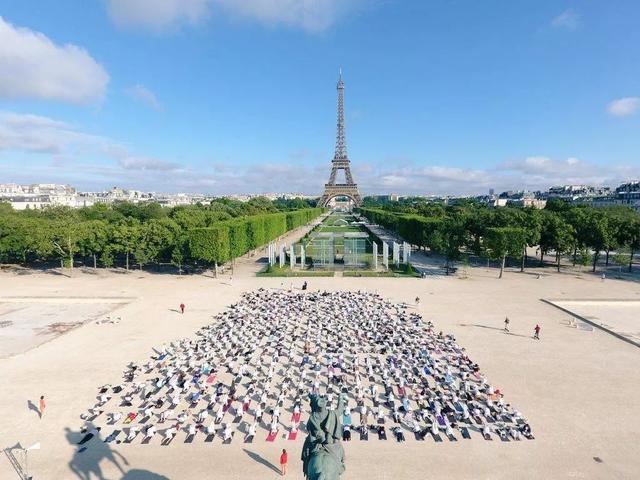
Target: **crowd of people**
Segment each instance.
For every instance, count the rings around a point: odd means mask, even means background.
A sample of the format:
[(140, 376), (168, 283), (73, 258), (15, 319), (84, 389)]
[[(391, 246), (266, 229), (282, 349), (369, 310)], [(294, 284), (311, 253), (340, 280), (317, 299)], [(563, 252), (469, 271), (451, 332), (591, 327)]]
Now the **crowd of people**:
[(356, 292), (301, 292), (261, 289), (243, 294), (240, 301), (215, 317), (212, 323), (198, 331), (195, 337), (160, 346), (146, 364), (128, 364), (120, 384), (101, 386), (97, 396), (97, 403), (81, 415), (82, 419), (113, 429), (105, 441), (150, 443), (157, 434), (166, 445), (180, 435), (185, 442), (218, 440), (223, 443), (286, 440), (295, 441), (309, 412), (308, 395), (314, 393), (324, 395), (330, 408), (336, 404), (341, 392), (347, 402), (343, 417), (343, 441), (348, 442), (356, 438), (366, 442), (371, 434), (386, 441), (388, 430), (396, 441), (433, 439), (437, 442), (475, 436), (489, 440), (495, 436), (505, 441), (533, 438), (530, 426), (520, 413), (503, 399), (503, 393), (492, 385), (453, 337), (437, 330), (404, 304), (395, 304), (374, 293)]

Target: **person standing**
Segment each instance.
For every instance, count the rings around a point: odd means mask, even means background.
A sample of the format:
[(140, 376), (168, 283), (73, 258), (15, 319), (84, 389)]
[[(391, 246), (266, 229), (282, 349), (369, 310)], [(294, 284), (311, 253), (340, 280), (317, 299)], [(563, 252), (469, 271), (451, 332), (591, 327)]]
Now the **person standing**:
[(420, 302), (420, 298), (417, 296), (415, 300), (416, 306), (419, 306)]
[(286, 475), (287, 471), (287, 467), (288, 457), (286, 449), (283, 449), (280, 458), (280, 462), (281, 474), (282, 476)]
[(535, 327), (534, 330), (534, 334), (533, 338), (538, 340), (540, 339), (539, 334), (541, 328), (538, 323)]
[(182, 314), (184, 314), (185, 306), (184, 302), (183, 304), (182, 302), (179, 307), (181, 311)]
[(39, 403), (39, 412), (40, 420), (43, 416), (45, 411), (46, 405), (44, 397), (44, 395), (43, 394), (40, 398)]
[(505, 317), (504, 324), (504, 331), (508, 333), (509, 331), (509, 324), (510, 322), (508, 318), (509, 317)]

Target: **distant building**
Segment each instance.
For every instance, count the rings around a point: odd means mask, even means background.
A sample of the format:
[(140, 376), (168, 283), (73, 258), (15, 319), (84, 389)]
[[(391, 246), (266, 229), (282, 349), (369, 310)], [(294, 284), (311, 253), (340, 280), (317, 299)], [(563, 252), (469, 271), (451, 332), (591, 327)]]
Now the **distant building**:
[(590, 204), (595, 207), (628, 206), (639, 212), (640, 212), (640, 181), (635, 181), (623, 184), (616, 188), (614, 193), (608, 195), (595, 197), (591, 199)]
[(524, 197), (520, 199), (507, 200), (507, 205), (510, 205), (524, 207), (532, 207), (536, 208), (541, 209), (545, 208), (547, 200), (538, 199), (536, 198)]
[(599, 196), (605, 196), (610, 194), (611, 190), (609, 187), (597, 187), (585, 185), (565, 185), (563, 186), (556, 186), (549, 188), (548, 192), (543, 196), (547, 199), (552, 198), (558, 198), (569, 201), (574, 201), (586, 198), (591, 198)]
[(13, 209), (17, 210), (40, 209), (52, 206), (52, 205), (49, 195), (13, 195), (11, 196), (0, 196), (0, 201), (7, 202), (11, 205)]
[(75, 207), (76, 197), (77, 193), (75, 188), (69, 185), (47, 184), (27, 184), (23, 185), (12, 183), (0, 184), (0, 201), (4, 201), (10, 203), (14, 209), (18, 210), (31, 209), (40, 209), (49, 206), (64, 206)]

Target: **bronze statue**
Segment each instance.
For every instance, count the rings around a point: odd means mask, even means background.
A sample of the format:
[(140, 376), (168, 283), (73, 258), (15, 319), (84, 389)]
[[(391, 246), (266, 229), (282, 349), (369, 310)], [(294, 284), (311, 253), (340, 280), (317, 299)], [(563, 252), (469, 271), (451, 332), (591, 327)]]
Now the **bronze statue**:
[(304, 443), (302, 452), (303, 472), (307, 480), (338, 480), (345, 470), (344, 461), (344, 451), (341, 443), (342, 431), (342, 419), (344, 411), (344, 396), (340, 394), (336, 410), (328, 410), (326, 398), (313, 393), (309, 395), (312, 412), (307, 425), (308, 435)]

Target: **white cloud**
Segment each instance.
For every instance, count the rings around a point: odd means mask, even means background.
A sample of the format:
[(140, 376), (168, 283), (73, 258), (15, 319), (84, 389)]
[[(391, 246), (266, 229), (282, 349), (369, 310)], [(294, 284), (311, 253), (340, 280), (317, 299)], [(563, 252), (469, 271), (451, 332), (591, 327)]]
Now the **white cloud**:
[(324, 30), (330, 27), (345, 15), (352, 12), (365, 3), (360, 0), (224, 0), (214, 0), (216, 4), (231, 14), (238, 15), (255, 20), (265, 24), (294, 26), (299, 27), (311, 32), (316, 32)]
[(607, 185), (614, 186), (637, 176), (637, 172), (631, 167), (613, 164), (601, 165), (582, 161), (574, 157), (570, 157), (565, 160), (556, 160), (542, 156), (533, 156), (520, 160), (513, 160), (501, 163), (496, 168), (496, 178), (501, 186), (508, 184), (508, 189), (521, 188), (526, 188), (531, 190), (546, 189), (550, 186), (568, 184)]
[[(523, 159), (511, 161), (483, 169), (456, 167), (441, 165), (413, 165), (405, 159), (385, 159), (379, 163), (369, 164), (353, 163), (352, 168), (354, 179), (363, 194), (371, 194), (396, 192), (402, 194), (452, 194), (473, 195), (487, 193), (490, 187), (500, 191), (520, 189), (545, 190), (553, 185), (568, 184), (617, 185), (638, 175), (634, 168), (617, 165), (602, 166), (585, 162), (573, 157), (562, 160), (556, 160), (542, 156), (534, 156)], [(175, 182), (187, 189), (196, 185), (215, 193), (262, 193), (282, 190), (282, 179), (286, 177), (286, 191), (319, 194), (330, 173), (330, 165), (327, 161), (315, 164), (285, 163), (270, 163), (240, 166), (230, 164), (217, 164), (212, 175), (195, 178), (182, 176)]]
[(613, 116), (622, 117), (634, 115), (636, 113), (640, 110), (640, 97), (625, 97), (613, 101), (608, 104), (607, 109), (608, 113)]
[(184, 24), (189, 25), (196, 25), (208, 17), (210, 13), (211, 0), (107, 0), (107, 7), (110, 16), (117, 25), (125, 27), (142, 27), (150, 30), (157, 31), (179, 27)]
[(57, 45), (44, 35), (25, 28), (17, 28), (0, 17), (0, 99), (28, 98), (83, 103), (99, 100), (103, 98), (109, 78), (104, 68), (92, 58), (86, 50), (75, 45)]
[(574, 170), (580, 167), (580, 160), (574, 157), (571, 157), (565, 160), (552, 160), (551, 158), (543, 156), (532, 156), (519, 160), (510, 160), (498, 165), (498, 169), (517, 171), (528, 174), (566, 173)]
[(77, 159), (87, 156), (93, 156), (104, 157), (116, 162), (124, 170), (140, 170), (169, 171), (180, 170), (178, 165), (156, 158), (132, 154), (127, 147), (109, 138), (86, 133), (67, 123), (41, 116), (8, 112), (0, 112), (0, 152), (12, 152), (46, 154), (69, 159)]
[(187, 25), (195, 25), (207, 19), (212, 13), (225, 12), (230, 15), (246, 18), (267, 25), (282, 25), (300, 28), (310, 32), (318, 32), (329, 28), (346, 15), (365, 5), (366, 0), (107, 0), (108, 12), (116, 24), (126, 27), (140, 27), (154, 31), (161, 31)]
[(567, 9), (559, 15), (552, 19), (551, 24), (554, 27), (559, 28), (563, 28), (571, 30), (577, 29), (580, 25), (581, 21), (581, 17), (579, 13), (572, 9)]
[[(289, 162), (275, 162), (263, 161), (249, 164), (217, 159), (195, 166), (180, 165), (160, 158), (133, 153), (128, 146), (109, 138), (85, 132), (73, 125), (46, 117), (0, 111), (0, 177), (10, 181), (31, 182), (54, 181), (61, 183), (75, 183), (80, 188), (102, 189), (114, 185), (157, 191), (196, 191), (215, 194), (276, 192), (284, 190), (319, 195), (330, 174), (330, 161), (296, 161), (294, 151)], [(543, 155), (511, 160), (485, 168), (454, 167), (449, 160), (427, 166), (404, 158), (384, 158), (374, 163), (352, 163), (353, 177), (364, 194), (390, 193), (411, 194), (483, 194), (493, 187), (498, 191), (521, 189), (545, 190), (551, 186), (565, 184), (615, 185), (638, 177), (637, 167), (609, 164), (599, 165), (572, 157), (558, 160)]]
[(126, 89), (125, 92), (131, 98), (148, 106), (153, 109), (158, 111), (162, 110), (162, 106), (153, 92), (140, 84), (133, 86)]

